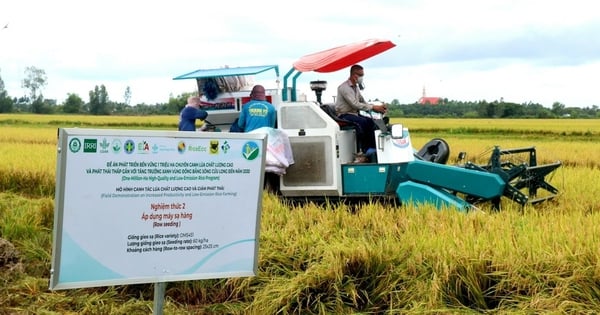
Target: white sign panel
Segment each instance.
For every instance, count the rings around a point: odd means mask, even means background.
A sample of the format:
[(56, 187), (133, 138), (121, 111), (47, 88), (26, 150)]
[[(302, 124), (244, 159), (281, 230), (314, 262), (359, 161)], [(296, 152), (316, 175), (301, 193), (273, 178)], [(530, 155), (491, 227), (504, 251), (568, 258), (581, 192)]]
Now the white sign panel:
[(59, 130), (53, 254), (50, 289), (62, 289), (112, 285), (245, 276), (256, 275), (263, 174), (266, 153), (266, 136), (262, 134), (113, 130), (101, 130), (71, 128)]

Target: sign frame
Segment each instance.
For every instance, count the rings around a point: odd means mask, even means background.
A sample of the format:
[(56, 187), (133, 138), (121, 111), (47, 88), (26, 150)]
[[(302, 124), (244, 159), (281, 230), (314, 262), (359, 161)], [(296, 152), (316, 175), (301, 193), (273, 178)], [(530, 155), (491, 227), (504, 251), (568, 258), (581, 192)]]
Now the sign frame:
[(58, 128), (54, 225), (49, 289), (54, 290), (105, 286), (235, 277), (253, 276), (257, 273), (260, 224), (264, 175), (268, 135), (253, 133), (186, 132), (179, 131)]

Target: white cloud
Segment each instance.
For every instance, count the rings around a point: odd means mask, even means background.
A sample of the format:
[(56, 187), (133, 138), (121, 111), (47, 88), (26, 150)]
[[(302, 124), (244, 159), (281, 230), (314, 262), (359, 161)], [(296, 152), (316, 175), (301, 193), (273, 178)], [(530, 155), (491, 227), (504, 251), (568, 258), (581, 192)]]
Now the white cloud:
[[(43, 95), (63, 101), (68, 93), (75, 93), (86, 99), (93, 86), (105, 84), (112, 100), (122, 100), (126, 86), (132, 87), (132, 103), (165, 103), (170, 95), (195, 89), (194, 80), (174, 81), (173, 77), (201, 68), (278, 64), (282, 78), (295, 60), (306, 54), (369, 38), (393, 39), (397, 47), (364, 62), (368, 97), (409, 103), (418, 100), (425, 85), (428, 95), (466, 101), (503, 99), (519, 103), (533, 101), (550, 107), (555, 100), (570, 106), (600, 105), (592, 81), (600, 66), (599, 14), (589, 1), (577, 0), (566, 2), (532, 0), (514, 1), (440, 1), (426, 0), (326, 1), (308, 0), (293, 4), (272, 0), (255, 2), (239, 1), (196, 2), (184, 1), (138, 2), (134, 1), (8, 0), (0, 12), (0, 26), (9, 23), (8, 29), (0, 30), (0, 74), (11, 97), (26, 93), (20, 86), (27, 65), (46, 70), (48, 84)], [(308, 89), (308, 80), (325, 79), (330, 83), (322, 98), (331, 101), (337, 85), (347, 77), (347, 70), (328, 74), (304, 73), (299, 78), (299, 88), (314, 100), (314, 94)]]

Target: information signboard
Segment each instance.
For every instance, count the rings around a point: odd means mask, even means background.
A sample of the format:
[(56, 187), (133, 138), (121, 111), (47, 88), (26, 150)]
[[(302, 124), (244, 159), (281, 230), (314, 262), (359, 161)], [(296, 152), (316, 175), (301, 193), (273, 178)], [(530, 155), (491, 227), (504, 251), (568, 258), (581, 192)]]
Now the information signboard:
[(266, 151), (266, 134), (91, 129), (65, 128), (59, 130), (56, 182), (54, 230), (50, 290), (114, 285), (247, 276), (256, 275), (262, 192)]

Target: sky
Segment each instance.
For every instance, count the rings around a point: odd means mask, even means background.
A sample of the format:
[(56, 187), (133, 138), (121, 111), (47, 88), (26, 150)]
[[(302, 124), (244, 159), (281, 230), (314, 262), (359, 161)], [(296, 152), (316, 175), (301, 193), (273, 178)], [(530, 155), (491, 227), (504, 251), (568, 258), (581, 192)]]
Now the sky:
[[(532, 102), (548, 107), (557, 101), (568, 107), (589, 107), (600, 104), (597, 76), (600, 71), (600, 10), (589, 0), (556, 1), (552, 0), (452, 0), (365, 0), (243, 1), (157, 1), (3, 0), (0, 6), (0, 75), (10, 96), (17, 97), (28, 94), (21, 86), (27, 66), (45, 70), (48, 85), (42, 90), (44, 97), (62, 103), (69, 94), (77, 94), (86, 102), (95, 86), (105, 85), (111, 101), (123, 102), (126, 88), (131, 88), (131, 105), (168, 103), (169, 97), (197, 90), (195, 80), (172, 80), (177, 76), (200, 69), (266, 65), (279, 65), (279, 84), (274, 72), (264, 73), (249, 80), (272, 88), (282, 87), (281, 81), (294, 62), (302, 56), (346, 44), (373, 38), (390, 40), (397, 46), (360, 63), (365, 67), (365, 98), (390, 102), (395, 99), (404, 104), (416, 102), (423, 95), (461, 101), (502, 101), (521, 104)], [(344, 69), (330, 73), (303, 72), (298, 78), (298, 94), (305, 94), (308, 100), (317, 100), (309, 85), (310, 80), (325, 80), (329, 84), (322, 97), (323, 102), (332, 102), (337, 86), (348, 78), (349, 71)]]

